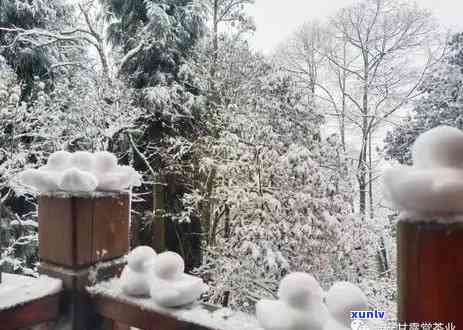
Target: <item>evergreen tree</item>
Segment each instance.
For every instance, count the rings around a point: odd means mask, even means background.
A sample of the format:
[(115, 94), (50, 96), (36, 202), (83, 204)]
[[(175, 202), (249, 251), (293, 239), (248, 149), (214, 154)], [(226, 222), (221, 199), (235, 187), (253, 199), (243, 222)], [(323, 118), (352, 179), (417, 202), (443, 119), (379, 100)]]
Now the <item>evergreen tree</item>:
[(463, 129), (463, 32), (453, 36), (449, 45), (449, 52), (444, 59), (442, 63), (433, 70), (426, 78), (420, 88), (423, 93), (423, 95), (416, 103), (411, 114), (397, 127), (388, 133), (385, 142), (385, 155), (387, 159), (394, 159), (402, 163), (407, 164), (411, 164), (411, 147), (416, 138), (422, 133), (434, 127), (441, 125), (447, 125)]
[[(183, 211), (184, 207), (182, 201), (183, 195), (195, 188), (193, 182), (195, 174), (183, 165), (195, 156), (190, 153), (184, 153), (181, 158), (176, 157), (176, 139), (180, 138), (191, 143), (207, 132), (202, 117), (203, 100), (199, 88), (190, 74), (189, 63), (197, 42), (205, 30), (205, 7), (195, 0), (133, 0), (127, 1), (113, 0), (103, 1), (109, 16), (108, 36), (116, 51), (120, 53), (117, 60), (120, 75), (137, 90), (137, 104), (145, 110), (138, 119), (134, 130), (124, 132), (115, 148), (123, 153), (128, 148), (124, 136), (128, 136), (137, 169), (145, 172), (149, 182), (160, 181), (164, 184), (163, 198), (166, 202), (166, 228), (168, 240), (163, 247), (181, 253), (186, 260), (187, 268), (200, 263), (200, 228), (199, 219), (193, 218), (186, 224), (175, 221)], [(141, 235), (134, 232), (134, 244), (155, 244), (152, 235), (152, 214), (146, 214), (146, 210), (153, 210), (153, 198), (147, 197), (145, 201), (137, 204), (141, 217), (135, 217), (133, 228), (146, 230)], [(139, 192), (149, 196), (153, 188), (151, 184), (141, 187)]]
[(43, 42), (40, 38), (34, 39), (18, 38), (18, 32), (34, 29), (57, 31), (70, 24), (72, 20), (72, 7), (62, 0), (36, 0), (32, 1), (26, 0), (5, 0), (0, 2), (0, 54), (5, 58), (7, 62), (15, 71), (22, 84), (21, 100), (24, 100), (30, 96), (34, 79), (46, 80), (52, 77), (50, 69), (55, 62), (68, 60), (71, 55), (62, 48), (63, 42), (50, 43)]

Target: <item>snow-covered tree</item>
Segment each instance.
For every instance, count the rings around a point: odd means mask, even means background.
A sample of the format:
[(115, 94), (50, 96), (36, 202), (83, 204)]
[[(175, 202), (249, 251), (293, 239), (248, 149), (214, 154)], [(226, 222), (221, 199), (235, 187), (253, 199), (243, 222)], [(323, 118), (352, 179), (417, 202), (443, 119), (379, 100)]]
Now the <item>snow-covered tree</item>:
[[(59, 0), (44, 1), (40, 0), (33, 1), (21, 0), (8, 0), (0, 2), (0, 53), (15, 71), (22, 83), (21, 99), (29, 98), (35, 78), (44, 81), (52, 79), (58, 69), (64, 69), (64, 66), (55, 66), (59, 63), (67, 63), (74, 60), (78, 52), (76, 48), (65, 48), (67, 40), (62, 38), (49, 42), (37, 35), (32, 35), (30, 31), (58, 31), (70, 25), (73, 21), (72, 6), (65, 1)], [(18, 32), (25, 32), (19, 37)]]
[(342, 160), (338, 153), (342, 147), (334, 135), (327, 142), (321, 138), (320, 129), (323, 118), (313, 104), (304, 97), (295, 81), (249, 49), (246, 43), (234, 41), (223, 45), (217, 64), (217, 91), (221, 101), (214, 122), (216, 135), (206, 137), (191, 147), (197, 149), (199, 172), (206, 178), (196, 190), (186, 195), (185, 204), (191, 204), (190, 210), (200, 210), (206, 245), (205, 263), (198, 271), (209, 281), (212, 288), (210, 300), (249, 310), (260, 296), (274, 294), (278, 282), (288, 271), (301, 270), (313, 272), (325, 283), (337, 279), (355, 279), (367, 270), (361, 245), (366, 227), (357, 223), (352, 215), (352, 203), (348, 179), (342, 177), (332, 165)]
[(139, 109), (133, 105), (132, 91), (119, 82), (114, 81), (111, 85), (97, 79), (90, 71), (83, 74), (69, 76), (55, 79), (53, 90), (47, 90), (46, 83), (36, 77), (31, 88), (32, 101), (26, 102), (20, 100), (22, 81), (1, 56), (0, 59), (0, 192), (1, 232), (0, 247), (4, 250), (2, 258), (17, 272), (33, 273), (37, 256), (36, 252), (37, 244), (36, 200), (34, 195), (27, 194), (24, 188), (19, 185), (16, 178), (18, 173), (26, 168), (34, 168), (44, 164), (50, 153), (62, 149), (71, 151), (80, 150), (111, 150), (117, 137), (120, 132), (132, 127), (139, 114)]
[(430, 129), (440, 125), (447, 125), (459, 128), (463, 128), (463, 33), (459, 33), (454, 35), (449, 44), (449, 51), (442, 63), (427, 75), (420, 87), (420, 89), (423, 94), (416, 102), (411, 113), (401, 122), (399, 126), (388, 132), (385, 142), (385, 155), (387, 159), (394, 159), (402, 163), (409, 164), (411, 161), (411, 146), (417, 137), (422, 133)]

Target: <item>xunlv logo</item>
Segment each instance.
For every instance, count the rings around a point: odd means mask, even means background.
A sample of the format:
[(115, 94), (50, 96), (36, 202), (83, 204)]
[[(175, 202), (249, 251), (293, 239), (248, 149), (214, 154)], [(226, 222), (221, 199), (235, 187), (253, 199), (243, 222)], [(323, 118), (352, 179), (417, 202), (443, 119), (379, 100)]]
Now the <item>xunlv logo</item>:
[(353, 319), (383, 319), (385, 315), (385, 312), (383, 311), (373, 310), (375, 311), (351, 311), (350, 318)]

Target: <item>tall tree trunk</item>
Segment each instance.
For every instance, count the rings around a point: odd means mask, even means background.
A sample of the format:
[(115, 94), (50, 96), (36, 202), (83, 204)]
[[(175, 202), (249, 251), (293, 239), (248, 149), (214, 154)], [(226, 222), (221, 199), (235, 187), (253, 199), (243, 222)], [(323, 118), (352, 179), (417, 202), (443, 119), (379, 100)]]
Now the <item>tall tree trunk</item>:
[(213, 83), (215, 76), (217, 68), (218, 56), (218, 32), (219, 16), (218, 18), (219, 5), (218, 0), (214, 0), (213, 13), (213, 34), (212, 38), (213, 44), (213, 49), (212, 60), (213, 60), (210, 73), (211, 79)]
[[(341, 84), (342, 100), (340, 118), (340, 126), (341, 144), (344, 152), (346, 152), (345, 128), (345, 120), (347, 103), (346, 92), (347, 74), (346, 70), (341, 70)], [(346, 51), (347, 44), (348, 43), (344, 42), (343, 47), (343, 67), (346, 68), (348, 64), (347, 63), (347, 49)]]
[(369, 196), (370, 217), (370, 219), (374, 219), (374, 205), (373, 194), (374, 196), (373, 187), (373, 178), (372, 157), (372, 135), (370, 131), (368, 142), (368, 171), (369, 177), (368, 175)]
[(364, 49), (363, 52), (364, 67), (363, 84), (363, 91), (362, 114), (363, 118), (362, 123), (362, 149), (360, 154), (359, 165), (360, 169), (359, 178), (359, 194), (360, 192), (359, 201), (359, 206), (361, 217), (365, 221), (366, 211), (367, 169), (367, 163), (368, 141), (370, 133), (369, 123), (368, 119), (369, 113), (368, 101), (369, 67), (369, 60), (368, 49)]

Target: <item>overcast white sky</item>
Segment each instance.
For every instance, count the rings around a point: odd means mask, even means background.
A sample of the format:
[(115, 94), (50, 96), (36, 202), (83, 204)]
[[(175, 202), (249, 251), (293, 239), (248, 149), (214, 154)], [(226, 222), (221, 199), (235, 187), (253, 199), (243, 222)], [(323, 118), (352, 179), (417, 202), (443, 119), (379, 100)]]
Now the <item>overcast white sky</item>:
[[(267, 53), (271, 52), (276, 46), (304, 22), (315, 18), (322, 20), (334, 13), (338, 9), (355, 2), (354, 0), (256, 0), (255, 5), (249, 9), (249, 13), (254, 17), (257, 27), (257, 32), (251, 39), (251, 44), (257, 49)], [(440, 23), (453, 28), (463, 30), (463, 0), (416, 0), (421, 7), (429, 9), (433, 12)]]

